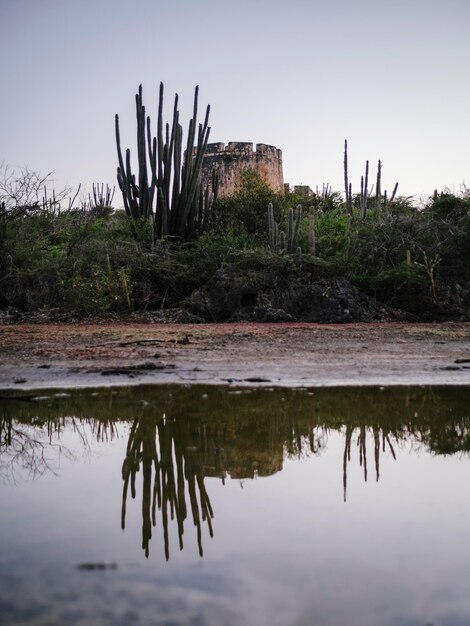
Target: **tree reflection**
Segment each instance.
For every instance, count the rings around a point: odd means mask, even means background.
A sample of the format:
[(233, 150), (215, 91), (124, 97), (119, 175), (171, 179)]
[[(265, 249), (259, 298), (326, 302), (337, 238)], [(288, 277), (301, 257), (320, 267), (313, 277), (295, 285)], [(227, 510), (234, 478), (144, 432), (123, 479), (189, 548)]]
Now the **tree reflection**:
[(47, 473), (56, 473), (59, 462), (60, 456), (71, 457), (71, 452), (63, 445), (53, 440), (48, 431), (49, 427), (41, 428), (32, 424), (19, 424), (10, 417), (2, 416), (0, 420), (0, 476), (3, 482), (10, 483), (16, 483), (20, 475), (25, 475), (30, 479), (35, 479)]
[(62, 433), (72, 431), (82, 446), (81, 453), (87, 455), (94, 441), (111, 441), (120, 433), (119, 422), (129, 424), (127, 447), (122, 469), (122, 499), (121, 526), (125, 528), (128, 497), (141, 498), (142, 548), (147, 558), (154, 527), (161, 528), (165, 558), (169, 559), (172, 527), (182, 550), (185, 526), (191, 522), (195, 526), (199, 555), (203, 554), (204, 529), (213, 537), (213, 512), (206, 484), (211, 477), (243, 480), (270, 476), (282, 470), (286, 458), (300, 458), (322, 454), (333, 432), (341, 437), (341, 458), (338, 469), (338, 487), (346, 502), (349, 472), (359, 470), (366, 482), (372, 475), (379, 482), (385, 457), (397, 460), (400, 449), (406, 444), (414, 450), (424, 449), (432, 454), (467, 454), (470, 450), (470, 388), (378, 389), (323, 389), (310, 393), (293, 390), (259, 390), (248, 393), (220, 388), (161, 387), (143, 389), (101, 390), (99, 394), (71, 393), (67, 399), (52, 395), (44, 402), (20, 401), (16, 398), (0, 400), (0, 475), (11, 480), (17, 469), (34, 477), (56, 471), (61, 455), (72, 455), (63, 444)]
[(9, 414), (1, 413), (0, 418), (0, 479), (6, 483), (16, 483), (20, 476), (29, 480), (34, 480), (48, 473), (57, 474), (60, 466), (61, 459), (65, 458), (71, 460), (76, 456), (72, 450), (61, 441), (61, 434), (66, 428), (70, 428), (78, 437), (81, 445), (81, 453), (85, 454), (90, 448), (91, 440), (103, 441), (112, 439), (116, 434), (116, 424), (111, 422), (101, 422), (92, 418), (82, 418), (57, 416), (46, 419), (33, 417), (27, 421), (17, 421)]
[(127, 495), (130, 488), (132, 498), (136, 498), (136, 475), (141, 470), (142, 480), (142, 548), (148, 558), (152, 528), (157, 525), (157, 507), (160, 512), (164, 542), (165, 558), (169, 559), (169, 537), (168, 530), (169, 520), (176, 520), (180, 550), (183, 548), (184, 523), (188, 514), (186, 499), (187, 491), (193, 522), (196, 528), (199, 554), (203, 556), (202, 537), (202, 523), (206, 522), (211, 538), (213, 534), (212, 521), (213, 513), (209, 497), (204, 484), (203, 453), (205, 446), (203, 429), (193, 433), (188, 422), (183, 420), (167, 419), (165, 415), (160, 419), (144, 415), (134, 420), (129, 436), (126, 457), (122, 466), (123, 488), (121, 524), (125, 529)]

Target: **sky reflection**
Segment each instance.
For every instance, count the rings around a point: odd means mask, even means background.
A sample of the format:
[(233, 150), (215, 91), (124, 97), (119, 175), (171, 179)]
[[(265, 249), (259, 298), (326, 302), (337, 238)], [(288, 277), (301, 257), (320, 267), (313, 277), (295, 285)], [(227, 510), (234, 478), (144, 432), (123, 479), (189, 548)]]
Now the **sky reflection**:
[[(82, 392), (39, 402), (2, 401), (0, 424), (2, 469), (11, 462), (12, 437), (22, 433), (46, 448), (49, 470), (35, 473), (16, 458), (15, 481), (4, 481), (1, 488), (0, 614), (11, 624), (91, 623), (226, 624), (456, 624), (469, 622), (470, 606), (466, 585), (470, 572), (468, 481), (468, 389), (320, 390), (310, 397), (303, 391), (275, 390), (228, 396), (223, 389), (167, 389), (102, 390), (93, 398)], [(79, 564), (102, 564), (102, 568), (78, 569)], [(123, 505), (125, 509), (125, 530), (121, 529)], [(345, 470), (347, 497), (344, 501)]]

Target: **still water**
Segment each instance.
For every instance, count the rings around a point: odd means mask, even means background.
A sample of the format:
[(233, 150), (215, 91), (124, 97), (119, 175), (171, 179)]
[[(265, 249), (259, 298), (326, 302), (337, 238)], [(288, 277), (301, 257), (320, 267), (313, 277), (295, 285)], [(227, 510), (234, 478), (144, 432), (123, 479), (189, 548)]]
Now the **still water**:
[(128, 625), (301, 626), (461, 626), (470, 624), (470, 388), (360, 388), (303, 390), (165, 386), (21, 394), (0, 399), (0, 623), (7, 625)]

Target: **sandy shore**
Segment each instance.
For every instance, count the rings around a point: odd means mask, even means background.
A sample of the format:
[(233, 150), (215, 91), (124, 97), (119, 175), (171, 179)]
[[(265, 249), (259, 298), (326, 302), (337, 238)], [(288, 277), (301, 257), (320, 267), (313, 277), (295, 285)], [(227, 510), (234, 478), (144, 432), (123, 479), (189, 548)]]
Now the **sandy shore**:
[(99, 386), (178, 382), (220, 384), (294, 386), (391, 385), (470, 385), (470, 324), (460, 323), (432, 324), (402, 324), (392, 323), (333, 325), (303, 324), (251, 324), (185, 325), (117, 324), (9, 324), (0, 326), (0, 389), (27, 389)]

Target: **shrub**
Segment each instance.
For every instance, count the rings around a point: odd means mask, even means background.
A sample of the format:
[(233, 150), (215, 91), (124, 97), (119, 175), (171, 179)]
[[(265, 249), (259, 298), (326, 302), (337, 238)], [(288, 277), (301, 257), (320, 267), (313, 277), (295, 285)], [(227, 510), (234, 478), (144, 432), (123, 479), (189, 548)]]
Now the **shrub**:
[(94, 315), (109, 311), (128, 311), (132, 308), (128, 274), (124, 269), (116, 272), (108, 272), (99, 267), (93, 267), (89, 274), (79, 274), (59, 279), (57, 288), (58, 297), (65, 307), (83, 315)]
[(245, 236), (252, 246), (257, 245), (267, 245), (268, 239), (267, 231), (268, 227), (268, 220), (267, 207), (269, 203), (273, 203), (276, 221), (281, 221), (286, 201), (284, 195), (276, 193), (263, 181), (254, 170), (246, 170), (242, 175), (242, 182), (235, 194), (217, 199), (213, 206), (213, 215), (210, 230), (217, 233), (234, 233), (236, 237)]

